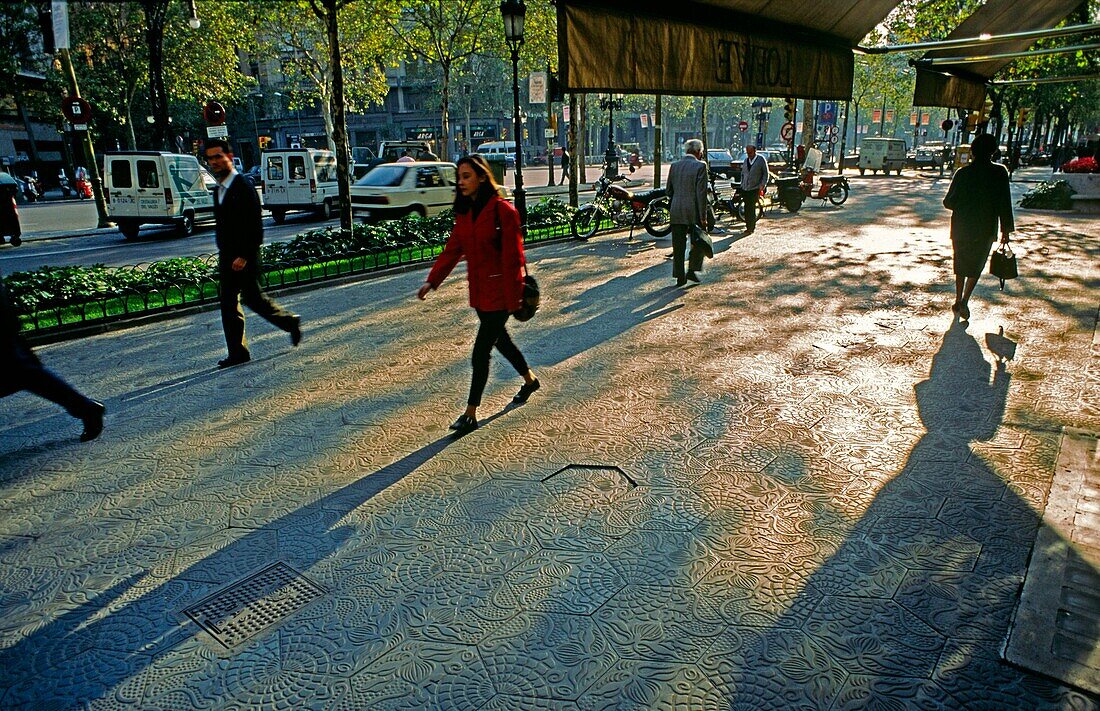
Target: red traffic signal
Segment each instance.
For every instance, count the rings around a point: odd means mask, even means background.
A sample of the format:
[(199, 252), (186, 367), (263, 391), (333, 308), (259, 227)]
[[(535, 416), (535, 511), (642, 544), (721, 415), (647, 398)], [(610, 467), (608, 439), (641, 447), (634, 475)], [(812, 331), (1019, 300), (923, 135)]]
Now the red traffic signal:
[(206, 103), (203, 109), (203, 116), (206, 123), (211, 126), (217, 126), (224, 125), (226, 121), (226, 114), (224, 106), (217, 101), (211, 100)]
[(62, 101), (62, 112), (68, 121), (75, 124), (87, 124), (92, 115), (92, 107), (84, 98), (69, 96)]

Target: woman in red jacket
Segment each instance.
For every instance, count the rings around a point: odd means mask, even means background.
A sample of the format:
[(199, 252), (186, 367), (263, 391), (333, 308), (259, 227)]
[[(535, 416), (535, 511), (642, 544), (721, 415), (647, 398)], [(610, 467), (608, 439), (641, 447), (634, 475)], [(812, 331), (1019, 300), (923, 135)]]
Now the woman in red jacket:
[(463, 257), (467, 260), (470, 305), (476, 310), (480, 323), (473, 350), (471, 386), (466, 410), (449, 428), (462, 434), (478, 428), (476, 414), (488, 376), (491, 351), (494, 345), (524, 379), (524, 384), (512, 400), (523, 404), (541, 385), (504, 327), (509, 315), (521, 308), (524, 284), (522, 270), (525, 260), (518, 214), (512, 205), (499, 197), (498, 188), (483, 157), (471, 154), (457, 162), (458, 185), (454, 204), (455, 224), (447, 243), (417, 295), (422, 300), (441, 283)]

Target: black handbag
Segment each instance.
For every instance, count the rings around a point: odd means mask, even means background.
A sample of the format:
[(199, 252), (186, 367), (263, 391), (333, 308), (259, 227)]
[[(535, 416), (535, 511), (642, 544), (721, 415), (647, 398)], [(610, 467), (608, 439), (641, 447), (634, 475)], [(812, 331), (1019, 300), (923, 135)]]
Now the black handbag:
[(1000, 287), (1003, 291), (1006, 280), (1017, 278), (1018, 274), (1017, 260), (1008, 243), (1002, 243), (1000, 247), (991, 254), (990, 261), (990, 273), (1000, 279)]
[(536, 279), (527, 272), (526, 264), (524, 264), (524, 282), (522, 302), (520, 309), (511, 315), (518, 321), (525, 322), (529, 320), (534, 316), (538, 309), (540, 304), (540, 293), (539, 286)]

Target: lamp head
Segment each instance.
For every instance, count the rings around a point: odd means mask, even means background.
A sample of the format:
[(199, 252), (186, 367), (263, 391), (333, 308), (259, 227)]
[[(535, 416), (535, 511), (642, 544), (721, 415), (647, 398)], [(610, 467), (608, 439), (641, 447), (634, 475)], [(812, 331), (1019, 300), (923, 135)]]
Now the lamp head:
[(506, 41), (511, 49), (516, 50), (524, 41), (524, 23), (526, 11), (524, 0), (501, 0), (500, 9), (503, 20)]

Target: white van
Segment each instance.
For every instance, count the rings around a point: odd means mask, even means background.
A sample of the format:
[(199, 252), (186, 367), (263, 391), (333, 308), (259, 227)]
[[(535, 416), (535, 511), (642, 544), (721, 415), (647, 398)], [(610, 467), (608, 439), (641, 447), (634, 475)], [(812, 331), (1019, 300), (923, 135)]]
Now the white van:
[(881, 170), (887, 175), (892, 169), (900, 176), (906, 161), (906, 145), (904, 140), (895, 138), (864, 138), (860, 146), (858, 168), (861, 175), (870, 169), (874, 174)]
[(200, 165), (198, 160), (194, 155), (147, 151), (107, 152), (104, 159), (105, 196), (110, 219), (117, 224), (121, 233), (128, 239), (136, 239), (142, 224), (174, 224), (182, 237), (193, 233), (196, 222), (213, 220), (214, 201), (212, 192), (216, 184), (214, 177)]
[(334, 216), (339, 194), (335, 154), (327, 150), (303, 148), (299, 149), (279, 149), (263, 151), (261, 158), (261, 173), (264, 207), (270, 211), (276, 224), (282, 224), (288, 211), (293, 210), (314, 211), (326, 221)]
[(481, 144), (477, 147), (476, 152), (484, 156), (504, 156), (507, 167), (513, 167), (515, 162), (516, 146), (515, 141), (494, 141)]

